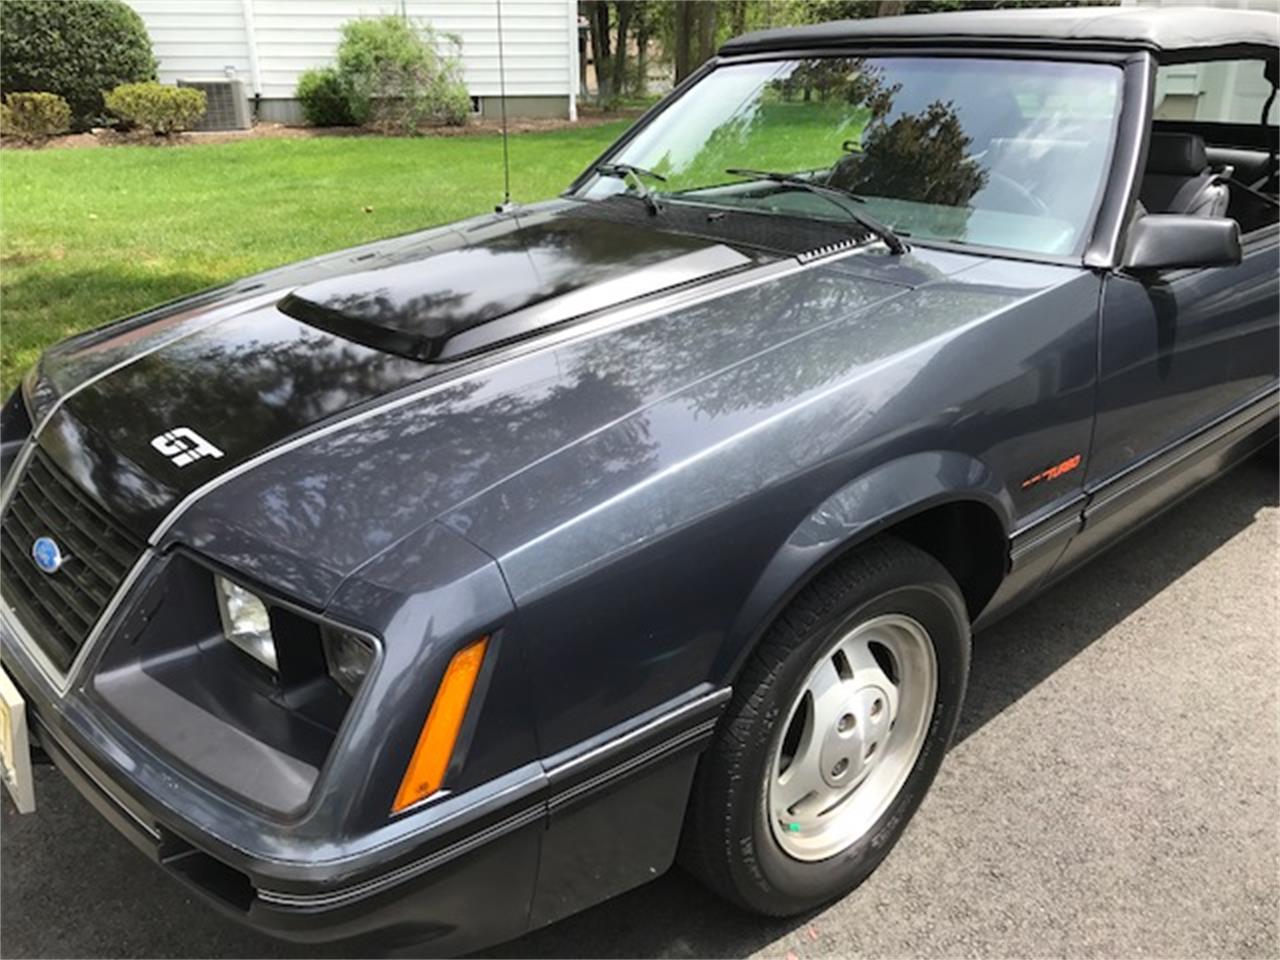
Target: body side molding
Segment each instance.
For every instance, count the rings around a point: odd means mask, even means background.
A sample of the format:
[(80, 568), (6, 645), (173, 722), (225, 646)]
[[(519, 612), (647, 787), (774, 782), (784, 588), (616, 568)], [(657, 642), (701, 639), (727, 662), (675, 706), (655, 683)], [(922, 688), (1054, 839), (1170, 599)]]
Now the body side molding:
[(1267, 418), (1276, 416), (1280, 397), (1280, 385), (1273, 384), (1243, 402), (1232, 410), (1190, 434), (1169, 444), (1137, 463), (1087, 488), (1088, 502), (1084, 510), (1084, 527), (1128, 505), (1143, 495), (1143, 488), (1168, 476), (1174, 470), (1213, 444), (1262, 425)]

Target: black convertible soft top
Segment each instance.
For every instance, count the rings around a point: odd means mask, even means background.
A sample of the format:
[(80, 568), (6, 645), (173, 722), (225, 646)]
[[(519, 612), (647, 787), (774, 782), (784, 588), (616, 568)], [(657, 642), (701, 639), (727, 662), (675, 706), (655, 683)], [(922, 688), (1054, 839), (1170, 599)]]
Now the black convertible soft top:
[(963, 44), (987, 43), (1003, 46), (1060, 46), (1152, 50), (1165, 62), (1196, 59), (1213, 50), (1274, 49), (1280, 46), (1280, 13), (1204, 7), (1143, 8), (1127, 6), (982, 10), (838, 21), (800, 27), (759, 31), (734, 38), (721, 47), (720, 55), (729, 56), (758, 52), (865, 45), (869, 42)]

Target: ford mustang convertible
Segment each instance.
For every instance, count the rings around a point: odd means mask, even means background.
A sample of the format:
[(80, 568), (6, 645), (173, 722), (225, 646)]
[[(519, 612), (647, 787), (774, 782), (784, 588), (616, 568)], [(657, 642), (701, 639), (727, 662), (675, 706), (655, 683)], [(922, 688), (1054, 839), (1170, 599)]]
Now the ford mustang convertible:
[[(49, 759), (144, 853), (216, 908), (281, 938), (457, 952), (516, 936), (643, 883), (679, 861), (729, 901), (767, 915), (802, 913), (848, 893), (888, 855), (938, 772), (962, 706), (973, 633), (1277, 436), (1277, 18), (1271, 13), (1121, 8), (956, 13), (827, 24), (741, 36), (648, 113), (555, 199), (320, 257), (165, 305), (53, 346), (4, 406), (0, 576), (5, 782), (22, 809), (34, 806), (30, 764)], [(1187, 96), (1187, 76), (1213, 84), (1214, 96)]]

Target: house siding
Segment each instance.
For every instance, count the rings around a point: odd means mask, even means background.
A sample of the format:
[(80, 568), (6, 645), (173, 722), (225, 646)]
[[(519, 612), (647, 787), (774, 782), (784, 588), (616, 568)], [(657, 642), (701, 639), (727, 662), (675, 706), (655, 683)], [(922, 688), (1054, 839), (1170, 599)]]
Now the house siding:
[(222, 77), (229, 66), (248, 83), (250, 75), (250, 59), (241, 0), (203, 0), (198, 5), (177, 0), (130, 0), (130, 5), (142, 18), (150, 36), (154, 52), (159, 60), (159, 77), (162, 82), (173, 83), (178, 79)]
[[(342, 25), (353, 18), (398, 12), (461, 39), (464, 80), (471, 96), (484, 100), (500, 94), (498, 51), (497, 4), (489, 0), (209, 0), (128, 0), (147, 26), (159, 64), (160, 81), (226, 76), (229, 68), (265, 101), (292, 101), (298, 78), (305, 69), (333, 63)], [(538, 101), (544, 111), (548, 98), (563, 100), (561, 113), (573, 113), (577, 82), (576, 3), (572, 0), (501, 0), (507, 94), (517, 114), (520, 97)]]
[[(1254, 123), (1259, 121), (1263, 107), (1272, 90), (1264, 75), (1262, 61), (1195, 62), (1162, 66), (1158, 72), (1155, 92), (1156, 118), (1166, 120), (1196, 120), (1214, 122)], [(1228, 9), (1247, 9), (1280, 14), (1280, 0), (1196, 0), (1195, 5), (1210, 5)], [(1122, 0), (1122, 6), (1169, 6), (1166, 0)], [(1271, 123), (1280, 122), (1280, 103), (1273, 103), (1267, 119)]]

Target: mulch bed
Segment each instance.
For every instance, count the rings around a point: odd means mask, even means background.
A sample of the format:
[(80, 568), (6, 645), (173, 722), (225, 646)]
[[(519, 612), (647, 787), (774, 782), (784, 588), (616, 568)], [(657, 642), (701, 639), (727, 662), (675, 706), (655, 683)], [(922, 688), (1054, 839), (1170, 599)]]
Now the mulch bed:
[[(360, 137), (381, 135), (374, 132), (352, 127), (310, 127), (261, 122), (246, 130), (192, 132), (163, 137), (142, 133), (122, 133), (109, 129), (54, 137), (40, 143), (29, 143), (13, 138), (0, 138), (0, 147), (7, 149), (69, 149), (125, 145), (144, 145), (163, 146), (216, 144), (258, 139), (306, 139), (318, 137)], [(544, 132), (593, 126), (636, 118), (642, 110), (599, 111), (581, 108), (577, 122), (555, 118), (510, 118), (508, 127), (511, 133)], [(491, 119), (471, 119), (464, 126), (431, 128), (420, 133), (425, 137), (484, 136), (501, 132), (501, 123)]]

